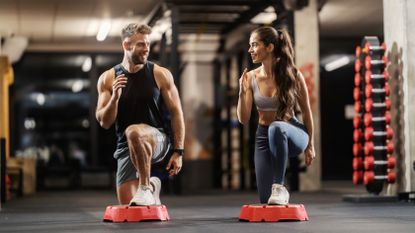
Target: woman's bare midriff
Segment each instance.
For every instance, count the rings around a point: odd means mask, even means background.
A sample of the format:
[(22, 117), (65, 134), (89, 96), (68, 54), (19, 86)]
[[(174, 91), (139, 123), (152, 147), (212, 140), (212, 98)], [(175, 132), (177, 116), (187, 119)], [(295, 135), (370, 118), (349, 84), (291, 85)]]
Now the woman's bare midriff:
[(276, 112), (272, 111), (258, 111), (259, 117), (259, 122), (257, 122), (261, 125), (267, 125), (267, 126), (271, 124), (272, 122), (276, 120)]

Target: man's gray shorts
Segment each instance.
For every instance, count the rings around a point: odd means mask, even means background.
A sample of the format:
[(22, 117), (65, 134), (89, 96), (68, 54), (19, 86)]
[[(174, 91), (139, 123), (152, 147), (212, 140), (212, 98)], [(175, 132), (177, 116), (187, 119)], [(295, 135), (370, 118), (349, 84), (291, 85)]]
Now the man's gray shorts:
[[(138, 179), (138, 173), (131, 160), (130, 157), (128, 145), (127, 144), (123, 147), (119, 148), (114, 152), (114, 156), (117, 160), (117, 166), (116, 181), (117, 187), (123, 183), (131, 180)], [(157, 163), (163, 160), (168, 153), (171, 147), (170, 141), (167, 135), (159, 130), (154, 128), (157, 140), (155, 149), (152, 158), (152, 164)]]

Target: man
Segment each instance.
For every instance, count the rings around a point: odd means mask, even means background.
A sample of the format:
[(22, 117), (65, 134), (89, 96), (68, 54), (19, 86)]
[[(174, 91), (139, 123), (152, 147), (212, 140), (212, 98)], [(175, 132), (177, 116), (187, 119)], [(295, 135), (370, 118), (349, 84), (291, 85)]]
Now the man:
[[(114, 122), (117, 138), (117, 146), (114, 156), (117, 160), (117, 196), (120, 204), (141, 205), (160, 205), (159, 195), (161, 183), (157, 177), (150, 177), (151, 164), (162, 161), (168, 152), (174, 150), (166, 168), (171, 176), (176, 175), (180, 172), (182, 165), (182, 156), (184, 152), (184, 139), (185, 129), (182, 109), (177, 89), (170, 71), (147, 60), (150, 46), (149, 35), (152, 29), (148, 26), (132, 23), (122, 29), (122, 44), (124, 55), (121, 63), (103, 73), (98, 80), (98, 100), (96, 112), (96, 117), (102, 127), (108, 129)], [(165, 118), (164, 108), (170, 112), (174, 146), (169, 139), (169, 126)]]

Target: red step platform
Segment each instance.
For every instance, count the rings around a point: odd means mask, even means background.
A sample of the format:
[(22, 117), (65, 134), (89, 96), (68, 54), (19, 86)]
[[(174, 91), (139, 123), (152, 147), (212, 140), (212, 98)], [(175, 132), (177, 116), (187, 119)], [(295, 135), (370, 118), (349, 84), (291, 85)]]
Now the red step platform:
[(256, 222), (267, 222), (288, 221), (296, 220), (299, 221), (305, 221), (309, 220), (306, 210), (302, 204), (291, 204), (287, 205), (243, 205), (241, 208), (239, 220), (243, 221)]
[(145, 206), (137, 206), (119, 205), (117, 206), (109, 206), (107, 207), (103, 217), (103, 220), (107, 222), (133, 222), (157, 220), (160, 221), (168, 221), (170, 218), (167, 209), (165, 205)]

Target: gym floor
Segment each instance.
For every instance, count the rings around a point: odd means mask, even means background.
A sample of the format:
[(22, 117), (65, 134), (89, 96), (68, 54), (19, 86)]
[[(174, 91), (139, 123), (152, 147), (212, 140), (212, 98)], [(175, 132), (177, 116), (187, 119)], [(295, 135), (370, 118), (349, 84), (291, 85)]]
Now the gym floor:
[(342, 201), (342, 195), (347, 194), (362, 194), (366, 192), (345, 182), (343, 187), (337, 181), (335, 184), (325, 183), (322, 191), (312, 192), (292, 193), (290, 203), (303, 203), (308, 213), (310, 221), (300, 222), (252, 223), (238, 221), (239, 212), (241, 205), (255, 203), (257, 199), (256, 192), (217, 192), (201, 195), (162, 196), (162, 202), (167, 206), (171, 220), (166, 222), (139, 222), (119, 223), (103, 222), (102, 219), (106, 206), (116, 203), (115, 194), (109, 190), (69, 191), (62, 191), (39, 193), (33, 196), (12, 200), (6, 204), (0, 214), (0, 231), (9, 233), (18, 232), (73, 232), (145, 232), (167, 232), (172, 233), (199, 232), (224, 232), (228, 233), (235, 232), (239, 233), (246, 232), (320, 232), (348, 232), (405, 233), (414, 232), (415, 226), (415, 203), (400, 202), (388, 203), (351, 203)]

